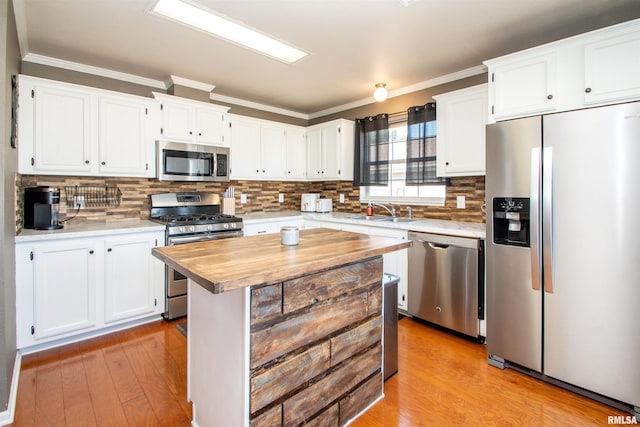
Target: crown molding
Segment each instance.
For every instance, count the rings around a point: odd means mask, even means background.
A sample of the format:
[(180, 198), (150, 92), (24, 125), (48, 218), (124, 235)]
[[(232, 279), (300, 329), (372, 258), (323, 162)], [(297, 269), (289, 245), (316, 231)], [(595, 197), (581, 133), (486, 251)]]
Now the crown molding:
[(215, 101), (224, 102), (246, 107), (288, 116), (305, 120), (309, 120), (310, 116), (307, 114), (272, 106), (267, 105), (232, 97), (219, 94), (211, 93), (210, 95), (210, 99)]
[(169, 89), (165, 82), (107, 69), (64, 60), (32, 53), (29, 53), (23, 56), (22, 61), (55, 67), (99, 76), (151, 87), (164, 90)]
[[(176, 84), (210, 92), (209, 97), (213, 101), (225, 102), (237, 105), (306, 120), (313, 119), (375, 103), (371, 97), (308, 114), (232, 97), (211, 92), (216, 86), (171, 75), (169, 81), (165, 82), (107, 69), (59, 59), (38, 54), (28, 53), (21, 58), (24, 61), (100, 76), (159, 89), (166, 91), (172, 84)], [(484, 73), (488, 68), (484, 65), (480, 65), (398, 89), (390, 90), (387, 99), (403, 95), (476, 75)], [(14, 0), (18, 4), (24, 0)], [(20, 45), (21, 52), (24, 46)]]
[[(486, 72), (487, 68), (485, 65), (480, 65), (422, 82), (402, 88), (389, 91), (387, 99), (411, 93), (432, 87), (480, 74)], [(308, 118), (313, 119), (329, 115), (375, 103), (372, 97), (368, 97), (360, 100), (330, 108), (310, 114)]]
[(215, 87), (215, 85), (200, 82), (172, 75), (170, 77), (170, 84), (178, 85), (200, 90), (207, 92), (211, 92)]

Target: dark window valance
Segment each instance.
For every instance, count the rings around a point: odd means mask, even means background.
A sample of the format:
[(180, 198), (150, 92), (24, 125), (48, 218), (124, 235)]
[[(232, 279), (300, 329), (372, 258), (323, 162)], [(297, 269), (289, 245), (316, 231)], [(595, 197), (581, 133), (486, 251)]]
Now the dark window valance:
[(387, 186), (389, 178), (389, 118), (388, 114), (378, 114), (380, 115), (368, 117), (361, 119), (356, 119), (355, 124), (354, 181), (354, 186)]
[(428, 103), (422, 106), (410, 107), (407, 111), (407, 156), (406, 185), (442, 184), (447, 183), (445, 179), (436, 177), (436, 103)]

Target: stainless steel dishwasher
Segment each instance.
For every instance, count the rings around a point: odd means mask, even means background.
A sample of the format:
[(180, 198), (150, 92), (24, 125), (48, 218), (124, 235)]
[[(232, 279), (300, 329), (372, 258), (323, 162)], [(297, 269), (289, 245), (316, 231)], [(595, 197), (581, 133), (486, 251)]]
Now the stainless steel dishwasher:
[(414, 242), (408, 253), (408, 313), (415, 317), (478, 339), (480, 338), (480, 320), (484, 318), (484, 242), (478, 239), (413, 232), (409, 232), (408, 238)]

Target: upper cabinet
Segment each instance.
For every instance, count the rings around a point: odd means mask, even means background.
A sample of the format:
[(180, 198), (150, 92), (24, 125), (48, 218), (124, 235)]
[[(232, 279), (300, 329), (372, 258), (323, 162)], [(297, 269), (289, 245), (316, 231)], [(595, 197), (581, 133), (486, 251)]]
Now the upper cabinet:
[(555, 111), (557, 97), (556, 56), (555, 52), (539, 53), (537, 52), (530, 57), (524, 56), (517, 61), (512, 61), (504, 63), (497, 63), (491, 70), (490, 79), (492, 86), (492, 113), (495, 120), (507, 118)]
[(229, 146), (230, 144), (227, 134), (228, 125), (226, 115), (229, 108), (206, 103), (154, 92), (154, 97), (159, 100), (162, 120), (160, 130), (160, 135), (162, 139), (172, 140), (205, 145)]
[(485, 174), (485, 127), (487, 120), (487, 85), (483, 84), (440, 95), (434, 97), (437, 103), (437, 142), (436, 147), (437, 175), (442, 177), (461, 176), (477, 176)]
[(585, 44), (584, 48), (585, 76), (584, 103), (590, 105), (611, 101), (622, 101), (640, 98), (640, 27), (635, 30), (618, 35), (613, 35), (605, 39)]
[(353, 179), (354, 124), (352, 120), (338, 119), (332, 121), (308, 127), (307, 132), (307, 178), (311, 180), (340, 180), (345, 181)]
[(640, 99), (640, 61), (637, 56), (640, 51), (640, 20), (634, 20), (487, 61), (489, 77), (489, 122), (550, 112), (563, 111)]
[(258, 179), (271, 180), (302, 179), (304, 175), (304, 128), (275, 122), (230, 114), (231, 140), (231, 179)]
[(154, 112), (155, 100), (26, 76), (19, 76), (18, 132), (19, 156), (18, 171), (23, 174), (85, 175), (151, 177), (155, 176), (154, 128), (158, 122), (158, 117)]

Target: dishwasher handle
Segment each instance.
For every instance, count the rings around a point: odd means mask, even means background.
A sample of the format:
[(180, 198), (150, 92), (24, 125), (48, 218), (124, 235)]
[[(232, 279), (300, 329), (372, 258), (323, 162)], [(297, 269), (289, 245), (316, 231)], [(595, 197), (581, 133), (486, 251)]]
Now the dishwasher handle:
[(450, 245), (431, 242), (427, 242), (427, 243), (431, 248), (438, 249), (446, 249), (450, 247)]

